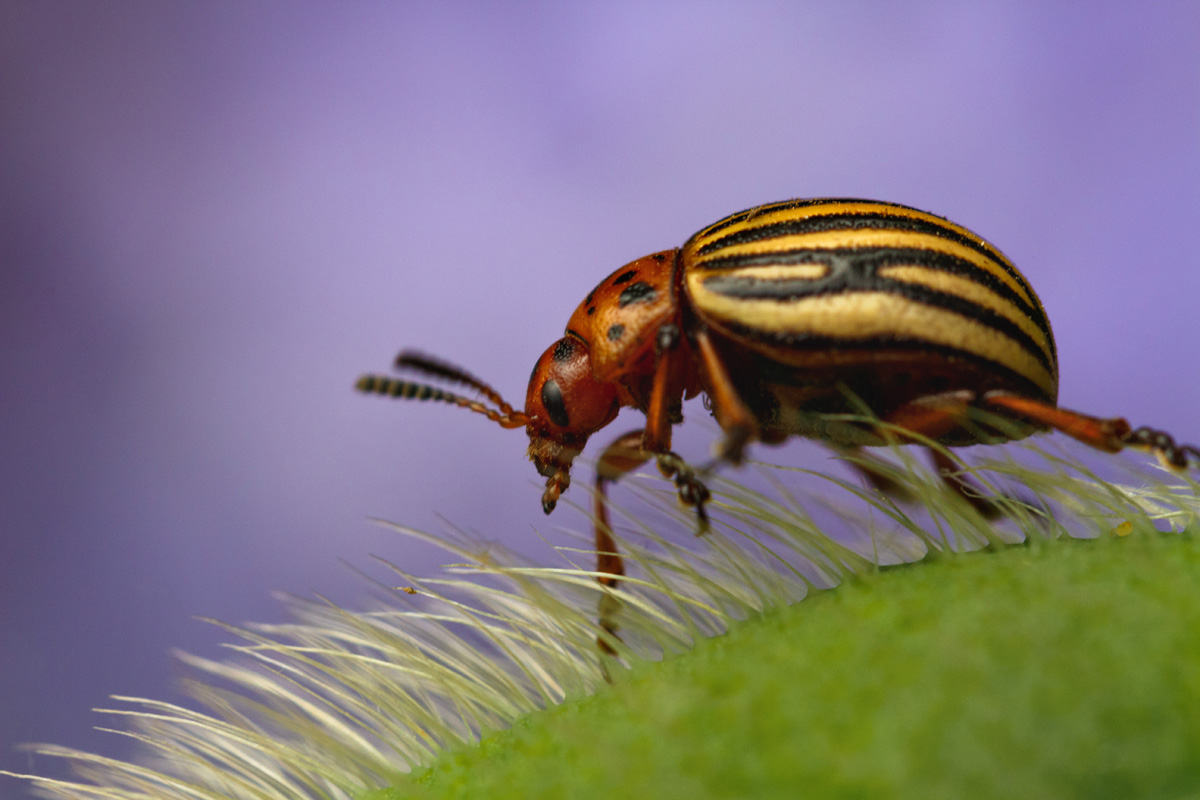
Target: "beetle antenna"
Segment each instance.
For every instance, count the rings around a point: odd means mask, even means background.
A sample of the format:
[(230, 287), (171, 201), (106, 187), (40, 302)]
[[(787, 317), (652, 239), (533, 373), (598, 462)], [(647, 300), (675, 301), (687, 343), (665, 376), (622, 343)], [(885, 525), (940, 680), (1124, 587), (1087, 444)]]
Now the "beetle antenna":
[(481, 402), (466, 398), (427, 384), (394, 379), (383, 376), (367, 374), (359, 378), (355, 385), (356, 389), (364, 393), (377, 394), (403, 399), (432, 400), (453, 404), (484, 415), (504, 428), (508, 429), (526, 426), (529, 422), (529, 416), (523, 412), (513, 410), (510, 406), (500, 411), (491, 408)]
[(410, 369), (439, 377), (448, 381), (462, 384), (475, 389), (499, 407), (500, 411), (507, 415), (514, 414), (514, 409), (491, 386), (459, 367), (431, 356), (413, 351), (401, 351), (395, 359), (394, 366), (397, 370)]

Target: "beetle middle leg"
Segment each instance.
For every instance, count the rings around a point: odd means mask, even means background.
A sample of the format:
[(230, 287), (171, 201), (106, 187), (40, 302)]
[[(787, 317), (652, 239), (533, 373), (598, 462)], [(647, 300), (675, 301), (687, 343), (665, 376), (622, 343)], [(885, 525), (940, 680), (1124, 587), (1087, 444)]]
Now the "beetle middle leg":
[(887, 471), (888, 465), (881, 459), (868, 453), (862, 448), (858, 447), (833, 445), (832, 449), (876, 490), (894, 499), (907, 502), (914, 500), (914, 494), (901, 482), (890, 476)]
[[(958, 465), (940, 449), (928, 448), (931, 458), (940, 478), (950, 490), (965, 500), (987, 519), (994, 519), (1002, 514), (1002, 506), (983, 494), (983, 490), (962, 474)], [(883, 461), (859, 448), (837, 447), (836, 451), (873, 487), (886, 496), (902, 502), (913, 502), (917, 498), (908, 487), (888, 474), (887, 466)]]
[(706, 330), (702, 328), (694, 332), (694, 339), (708, 383), (708, 391), (713, 407), (713, 412), (725, 435), (719, 447), (718, 460), (739, 464), (743, 458), (745, 446), (758, 434), (758, 423), (753, 413), (739, 395), (727, 368)]
[[(929, 439), (937, 439), (968, 423), (970, 410), (976, 403), (977, 395), (973, 392), (964, 390), (920, 398), (899, 408), (888, 415), (885, 422)], [(986, 519), (993, 519), (1003, 514), (1003, 505), (983, 494), (982, 489), (962, 474), (958, 464), (941, 449), (929, 447), (928, 450), (938, 475), (949, 489), (967, 502)], [(865, 466), (861, 464), (854, 465), (866, 475), (869, 481), (886, 494), (905, 498), (894, 491), (895, 482), (871, 468), (868, 462)], [(1019, 498), (1009, 498), (1019, 502), (1030, 503)], [(892, 485), (881, 485), (880, 480)]]
[[(985, 519), (994, 519), (1002, 515), (1004, 507), (994, 499), (984, 495), (982, 489), (962, 474), (958, 464), (941, 449), (927, 448), (940, 478), (948, 488), (971, 505)], [(1030, 505), (1030, 501), (1008, 495), (1003, 495), (1009, 499)]]

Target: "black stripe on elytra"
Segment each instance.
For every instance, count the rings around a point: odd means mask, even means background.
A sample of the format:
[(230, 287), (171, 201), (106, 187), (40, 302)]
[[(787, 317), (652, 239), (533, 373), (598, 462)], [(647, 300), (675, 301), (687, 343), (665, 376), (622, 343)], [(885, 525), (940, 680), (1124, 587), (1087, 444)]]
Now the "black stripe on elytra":
[[(724, 322), (721, 326), (737, 337), (745, 337), (790, 350), (820, 353), (836, 352), (842, 354), (859, 351), (866, 354), (909, 353), (918, 352), (935, 354), (951, 359), (960, 359), (981, 367), (987, 371), (1001, 376), (1014, 385), (1027, 397), (1054, 404), (1057, 397), (1050, 396), (1037, 384), (1027, 377), (1002, 364), (977, 353), (947, 345), (932, 343), (919, 339), (908, 339), (888, 336), (853, 338), (845, 338), (799, 333), (767, 332)], [(804, 368), (780, 366), (781, 372), (793, 369), (800, 375)]]
[(837, 204), (866, 204), (883, 208), (897, 208), (925, 213), (917, 209), (904, 205), (857, 198), (801, 198), (758, 206), (738, 212), (713, 223), (691, 237), (692, 240), (709, 236), (719, 231), (757, 216), (775, 212), (815, 206)]
[[(1057, 354), (1049, 324), (1040, 308), (1027, 302), (997, 277), (962, 258), (921, 248), (870, 248), (795, 249), (769, 253), (709, 258), (692, 268), (715, 274), (704, 278), (704, 287), (732, 297), (774, 297), (782, 300), (793, 296), (790, 291), (806, 295), (850, 289), (874, 288), (879, 280), (875, 274), (878, 269), (889, 266), (920, 266), (971, 280), (1007, 300), (1034, 322), (1046, 336), (1052, 353)], [(829, 275), (821, 279), (788, 281), (757, 279), (733, 275), (721, 276), (720, 272), (755, 266), (789, 265), (793, 264), (823, 264), (829, 268)], [(780, 286), (773, 294), (771, 286)]]
[(782, 236), (852, 230), (894, 230), (919, 233), (954, 242), (970, 249), (996, 263), (1020, 284), (1028, 288), (1023, 278), (1008, 264), (997, 258), (995, 251), (978, 239), (967, 236), (951, 228), (931, 221), (884, 213), (860, 213), (836, 213), (791, 220), (786, 220), (734, 232), (704, 245), (696, 251), (698, 255), (708, 255), (723, 248)]

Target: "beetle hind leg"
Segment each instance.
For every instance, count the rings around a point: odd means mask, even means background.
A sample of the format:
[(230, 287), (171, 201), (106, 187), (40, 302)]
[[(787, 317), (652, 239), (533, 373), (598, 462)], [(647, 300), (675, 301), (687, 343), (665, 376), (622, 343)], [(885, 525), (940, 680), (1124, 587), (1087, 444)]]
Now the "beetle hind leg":
[[(982, 488), (964, 474), (959, 464), (942, 450), (933, 448), (928, 448), (932, 460), (941, 480), (950, 490), (968, 503), (985, 519), (993, 520), (1004, 515), (1005, 507), (998, 497), (989, 497)], [(1035, 508), (1039, 506), (1029, 499), (1008, 494), (999, 495), (1011, 502), (1016, 502)]]
[(1200, 447), (1177, 443), (1172, 436), (1162, 431), (1145, 426), (1133, 429), (1123, 417), (1100, 418), (1057, 407), (1019, 396), (996, 392), (984, 396), (982, 404), (995, 410), (1000, 410), (1062, 432), (1096, 449), (1114, 453), (1129, 447), (1153, 452), (1165, 466), (1179, 470), (1192, 466), (1200, 466)]
[[(976, 393), (968, 391), (957, 391), (921, 398), (901, 407), (888, 415), (885, 422), (928, 439), (940, 439), (958, 428), (970, 424), (970, 411), (977, 403)], [(982, 488), (964, 474), (959, 463), (940, 448), (927, 447), (937, 474), (948, 489), (968, 503), (987, 520), (996, 519), (1005, 513), (1005, 505), (1000, 498), (1033, 507), (1038, 505), (1026, 498), (1005, 494), (990, 498)], [(912, 499), (912, 493), (897, 485), (892, 478), (871, 469), (870, 462), (857, 459), (855, 465), (877, 489), (898, 499)]]
[(1200, 447), (1184, 444), (1177, 444), (1171, 435), (1149, 427), (1143, 426), (1129, 432), (1123, 439), (1123, 443), (1127, 446), (1145, 449), (1155, 453), (1165, 464), (1179, 470), (1185, 469), (1191, 464), (1200, 466)]

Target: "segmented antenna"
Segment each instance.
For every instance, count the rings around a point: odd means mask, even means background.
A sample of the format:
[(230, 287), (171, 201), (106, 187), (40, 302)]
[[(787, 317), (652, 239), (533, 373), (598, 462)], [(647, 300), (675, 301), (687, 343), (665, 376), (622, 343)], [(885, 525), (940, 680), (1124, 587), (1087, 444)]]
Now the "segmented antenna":
[(357, 390), (370, 394), (378, 394), (400, 399), (431, 400), (453, 404), (484, 415), (505, 428), (514, 428), (527, 426), (530, 418), (523, 412), (515, 411), (505, 403), (501, 411), (495, 410), (478, 401), (471, 400), (430, 385), (368, 374), (359, 378), (355, 385)]
[(397, 370), (410, 369), (443, 378), (448, 381), (465, 385), (475, 389), (499, 407), (500, 411), (507, 415), (514, 414), (514, 409), (491, 386), (461, 368), (436, 358), (413, 351), (401, 351), (395, 359), (394, 366)]

